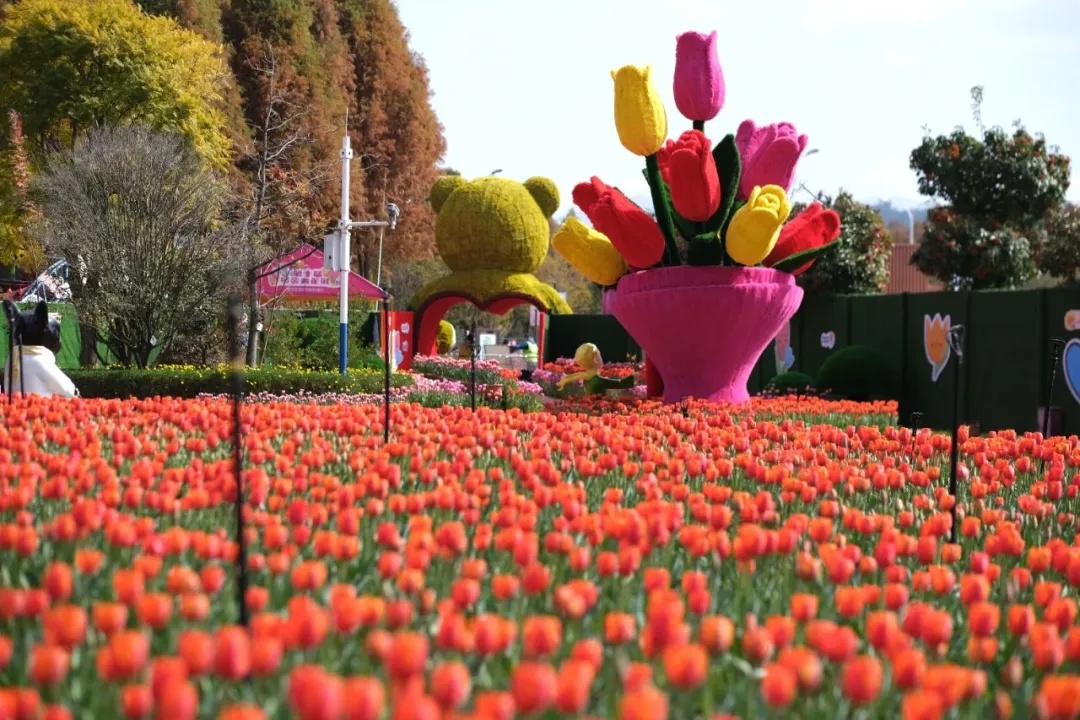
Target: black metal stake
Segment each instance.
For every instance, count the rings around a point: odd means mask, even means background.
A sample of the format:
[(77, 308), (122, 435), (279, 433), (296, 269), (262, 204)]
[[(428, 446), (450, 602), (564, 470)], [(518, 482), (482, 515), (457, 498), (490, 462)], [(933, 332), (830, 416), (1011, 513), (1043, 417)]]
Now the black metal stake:
[(956, 520), (958, 501), (958, 474), (959, 454), (958, 441), (961, 407), (961, 388), (962, 376), (961, 367), (963, 359), (964, 345), (964, 326), (956, 325), (949, 330), (948, 340), (951, 352), (956, 358), (953, 369), (953, 406), (950, 457), (950, 477), (949, 490), (953, 500), (951, 510), (951, 542), (956, 542), (957, 533)]
[(390, 347), (390, 306), (389, 299), (383, 299), (383, 307), (385, 332), (384, 349), (384, 426), (383, 433), (384, 443), (389, 443), (391, 414), (391, 365), (392, 351)]
[(476, 396), (477, 390), (477, 346), (476, 325), (474, 320), (471, 327), (470, 342), (471, 346), (470, 359), (471, 394), (470, 401), (471, 410), (475, 412), (477, 405), (477, 400)]
[(242, 405), (245, 388), (245, 377), (242, 358), (239, 347), (238, 326), (242, 319), (242, 306), (239, 298), (230, 298), (228, 310), (228, 328), (229, 352), (233, 362), (231, 373), (231, 389), (233, 409), (233, 455), (236, 489), (235, 512), (238, 570), (237, 577), (237, 598), (240, 624), (246, 628), (249, 623), (249, 616), (246, 599), (248, 585), (245, 529), (243, 511), (244, 507), (242, 421)]
[(1044, 442), (1049, 435), (1050, 431), (1050, 411), (1053, 400), (1053, 392), (1058, 368), (1065, 343), (1065, 341), (1060, 339), (1051, 339), (1052, 353), (1052, 359), (1043, 420), (1043, 436)]

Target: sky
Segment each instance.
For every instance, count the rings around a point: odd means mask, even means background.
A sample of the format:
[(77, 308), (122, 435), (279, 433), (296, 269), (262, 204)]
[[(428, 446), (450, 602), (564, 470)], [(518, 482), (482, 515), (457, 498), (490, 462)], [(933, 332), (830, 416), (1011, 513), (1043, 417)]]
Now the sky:
[[(720, 115), (705, 127), (714, 143), (749, 117), (759, 124), (788, 120), (809, 137), (809, 148), (819, 151), (800, 162), (796, 182), (831, 195), (842, 187), (866, 202), (888, 201), (903, 207), (925, 206), (907, 159), (927, 128), (936, 135), (960, 125), (973, 132), (970, 88), (984, 85), (983, 124), (1009, 126), (1018, 118), (1080, 164), (1080, 102), (1080, 3), (1076, 0), (773, 0), (766, 2), (712, 0), (396, 0), (413, 50), (423, 55), (429, 68), (434, 108), (443, 126), (448, 147), (444, 163), (470, 178), (494, 172), (520, 180), (539, 174), (555, 180), (561, 192), (563, 213), (570, 207), (570, 189), (595, 174), (637, 199), (649, 193), (641, 172), (643, 160), (621, 147), (614, 127), (612, 70), (628, 64), (649, 65), (668, 112), (669, 134), (676, 135), (691, 126), (674, 108), (672, 84), (676, 35), (684, 31), (718, 32), (719, 57), (726, 78), (727, 98)], [(1069, 199), (1080, 202), (1080, 180), (1075, 173)]]

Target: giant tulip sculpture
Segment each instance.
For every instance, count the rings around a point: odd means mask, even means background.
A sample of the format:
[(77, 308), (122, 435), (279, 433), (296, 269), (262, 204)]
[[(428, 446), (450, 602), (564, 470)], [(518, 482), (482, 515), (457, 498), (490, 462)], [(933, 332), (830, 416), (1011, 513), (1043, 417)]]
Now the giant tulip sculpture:
[(738, 402), (747, 398), (746, 381), (758, 357), (798, 308), (803, 293), (794, 280), (840, 238), (838, 214), (817, 204), (792, 217), (789, 196), (797, 164), (807, 146), (807, 137), (788, 122), (759, 125), (747, 119), (713, 146), (704, 127), (722, 111), (727, 92), (717, 50), (717, 33), (686, 32), (676, 38), (675, 105), (692, 127), (674, 138), (668, 138), (668, 116), (656, 89), (651, 66), (627, 65), (613, 72), (615, 127), (622, 146), (642, 158), (655, 213), (651, 215), (596, 176), (574, 188), (573, 200), (593, 226), (589, 229), (571, 217), (556, 236), (555, 248), (583, 275), (605, 288), (612, 312), (646, 351), (653, 388), (661, 386), (666, 400), (677, 401), (690, 396)]

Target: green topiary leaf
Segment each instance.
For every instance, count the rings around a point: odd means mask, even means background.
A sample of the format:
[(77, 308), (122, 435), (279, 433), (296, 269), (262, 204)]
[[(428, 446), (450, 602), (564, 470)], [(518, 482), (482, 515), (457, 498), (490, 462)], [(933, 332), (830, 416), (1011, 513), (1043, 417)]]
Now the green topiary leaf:
[(839, 242), (841, 236), (839, 236), (829, 243), (809, 249), (805, 251), (789, 256), (770, 266), (774, 269), (786, 272), (792, 272), (808, 262), (815, 260), (830, 249)]
[[(689, 240), (695, 236), (696, 232), (696, 228), (694, 223), (680, 216), (674, 208), (671, 201), (670, 189), (666, 183), (661, 180), (661, 192), (670, 212), (676, 230), (682, 238)], [(648, 183), (648, 169), (643, 169), (643, 173)]]
[(724, 251), (725, 265), (729, 259), (726, 253), (726, 234), (731, 221), (740, 208), (745, 205), (745, 201), (735, 201), (728, 216), (725, 220), (721, 228), (716, 234)]
[(724, 265), (726, 261), (725, 250), (718, 236), (711, 233), (703, 233), (690, 240), (688, 251), (688, 264), (694, 266), (711, 266)]
[(717, 168), (721, 189), (721, 203), (716, 212), (705, 224), (704, 228), (714, 233), (726, 228), (730, 218), (735, 213), (741, 173), (741, 161), (735, 141), (734, 135), (728, 133), (715, 147), (712, 154)]

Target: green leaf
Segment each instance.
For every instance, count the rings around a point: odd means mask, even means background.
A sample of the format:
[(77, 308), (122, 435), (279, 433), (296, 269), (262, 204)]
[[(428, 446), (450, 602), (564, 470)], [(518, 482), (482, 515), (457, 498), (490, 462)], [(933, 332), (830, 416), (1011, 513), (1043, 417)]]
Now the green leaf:
[(720, 239), (722, 244), (726, 241), (726, 235), (730, 224), (736, 213), (746, 204), (745, 201), (736, 201), (731, 209), (731, 212), (725, 220), (717, 235)]
[(816, 259), (829, 250), (840, 241), (841, 237), (841, 235), (829, 243), (806, 250), (787, 257), (774, 264), (771, 268), (789, 273), (797, 269), (808, 262)]
[(722, 229), (726, 231), (726, 227), (736, 209), (738, 191), (741, 174), (741, 161), (735, 141), (734, 135), (728, 133), (715, 147), (712, 154), (717, 168), (721, 189), (721, 203), (714, 215), (705, 223), (705, 229), (715, 233)]
[(692, 266), (716, 266), (725, 264), (725, 255), (724, 246), (717, 235), (710, 233), (703, 233), (690, 240), (688, 251), (688, 264)]
[[(670, 189), (665, 181), (660, 181), (661, 192), (670, 212), (676, 230), (682, 238), (687, 239), (694, 237), (696, 233), (696, 228), (694, 223), (680, 216), (674, 208), (671, 201)], [(647, 168), (642, 170), (647, 182), (649, 178)]]

